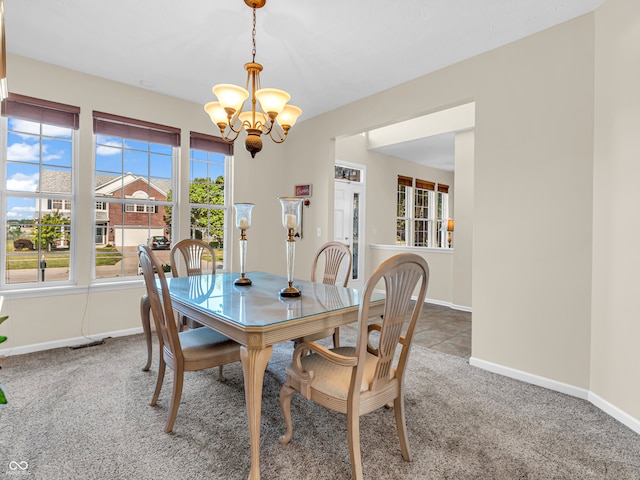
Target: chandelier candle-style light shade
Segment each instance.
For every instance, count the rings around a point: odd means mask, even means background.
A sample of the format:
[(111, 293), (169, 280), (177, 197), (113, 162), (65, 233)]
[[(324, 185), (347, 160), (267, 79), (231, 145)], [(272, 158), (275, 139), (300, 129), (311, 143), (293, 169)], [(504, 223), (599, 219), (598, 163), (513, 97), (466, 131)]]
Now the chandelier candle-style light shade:
[(240, 232), (241, 235), (239, 243), (240, 249), (240, 261), (241, 277), (235, 280), (234, 285), (247, 286), (253, 284), (250, 279), (245, 277), (246, 255), (247, 243), (246, 234), (246, 230), (250, 228), (251, 224), (251, 214), (254, 204), (248, 203), (235, 203), (234, 206), (236, 213), (236, 219), (235, 223)]
[(294, 235), (295, 229), (299, 227), (301, 215), (301, 207), (304, 197), (288, 196), (277, 197), (281, 203), (282, 209), (282, 223), (287, 232), (286, 252), (287, 258), (287, 274), (288, 286), (282, 289), (279, 294), (283, 297), (297, 297), (301, 295), (301, 291), (297, 288), (293, 286), (293, 279), (295, 248), (295, 242)]
[(256, 9), (262, 7), (266, 4), (266, 0), (244, 0), (245, 4), (253, 9), (253, 21), (252, 40), (253, 44), (252, 61), (244, 65), (247, 72), (247, 80), (244, 88), (230, 84), (219, 84), (214, 86), (212, 90), (218, 101), (208, 103), (203, 107), (213, 121), (219, 128), (223, 139), (229, 143), (233, 143), (244, 127), (246, 131), (245, 147), (251, 153), (252, 159), (262, 148), (262, 135), (269, 135), (274, 142), (282, 143), (302, 112), (299, 107), (287, 104), (291, 95), (285, 91), (273, 88), (260, 88), (260, 73), (263, 69), (262, 65), (255, 62), (256, 50)]

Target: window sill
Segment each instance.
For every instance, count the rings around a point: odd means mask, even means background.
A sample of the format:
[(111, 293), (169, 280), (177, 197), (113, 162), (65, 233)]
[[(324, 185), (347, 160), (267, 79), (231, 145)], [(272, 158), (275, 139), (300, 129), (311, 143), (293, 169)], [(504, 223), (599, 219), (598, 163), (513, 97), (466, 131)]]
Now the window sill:
[(8, 299), (17, 298), (31, 298), (46, 297), (64, 295), (85, 294), (91, 291), (114, 291), (135, 288), (144, 288), (144, 282), (142, 278), (137, 278), (129, 280), (101, 282), (83, 286), (73, 285), (44, 286), (32, 287), (22, 287), (11, 289), (4, 289), (2, 295)]

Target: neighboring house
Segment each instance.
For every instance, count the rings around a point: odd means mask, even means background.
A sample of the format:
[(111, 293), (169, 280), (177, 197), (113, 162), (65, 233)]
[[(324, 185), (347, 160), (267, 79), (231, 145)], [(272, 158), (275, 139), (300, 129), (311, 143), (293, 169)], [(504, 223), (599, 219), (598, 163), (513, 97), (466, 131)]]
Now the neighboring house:
[[(165, 222), (165, 207), (149, 204), (149, 201), (166, 201), (171, 186), (170, 181), (161, 180), (150, 184), (146, 178), (128, 173), (117, 177), (105, 175), (96, 176), (96, 197), (103, 197), (104, 201), (97, 201), (95, 208), (96, 224), (95, 241), (96, 245), (116, 244), (129, 245), (136, 245), (147, 242), (148, 238), (155, 235), (169, 236), (170, 229)], [(70, 180), (70, 173), (61, 171), (43, 170), (40, 180), (40, 185), (43, 191), (61, 191)], [(69, 217), (71, 205), (69, 200), (46, 199), (38, 206), (42, 216), (58, 211), (62, 216)], [(131, 199), (125, 203), (109, 201), (111, 198)]]

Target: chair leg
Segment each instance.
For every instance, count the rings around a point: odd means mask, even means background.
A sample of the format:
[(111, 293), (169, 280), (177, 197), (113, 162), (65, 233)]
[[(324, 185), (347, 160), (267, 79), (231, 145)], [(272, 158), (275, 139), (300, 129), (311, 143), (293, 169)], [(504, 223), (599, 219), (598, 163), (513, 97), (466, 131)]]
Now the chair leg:
[(291, 405), (291, 401), (294, 394), (297, 390), (286, 384), (280, 389), (280, 403), (281, 409), (284, 417), (286, 429), (286, 433), (279, 438), (279, 442), (284, 445), (288, 443), (292, 437), (292, 426)]
[(163, 383), (166, 368), (166, 364), (163, 358), (161, 356), (159, 363), (158, 373), (155, 390), (150, 404), (152, 406), (156, 406), (157, 402)]
[(354, 480), (362, 480), (364, 479), (363, 475), (360, 444), (359, 421), (359, 412), (348, 411), (347, 416), (348, 440), (352, 471), (352, 476)]
[(225, 380), (223, 372), (223, 365), (219, 365), (218, 370), (218, 380), (222, 382), (223, 381)]
[(340, 346), (340, 332), (339, 328), (335, 328), (333, 335), (333, 338), (334, 348), (339, 348)]
[(165, 428), (165, 432), (169, 434), (172, 430), (176, 418), (181, 398), (181, 396), (183, 386), (184, 372), (177, 368), (174, 372), (174, 379), (172, 395), (170, 407), (169, 412), (169, 416)]
[(152, 344), (150, 322), (150, 302), (146, 294), (141, 297), (140, 304), (140, 308), (141, 320), (145, 339), (147, 348), (147, 361), (145, 365), (142, 370), (144, 371), (148, 371), (150, 367), (152, 360)]
[(406, 427), (403, 396), (401, 393), (394, 401), (394, 405), (396, 425), (401, 447), (402, 455), (405, 461), (411, 461), (411, 456), (410, 452)]

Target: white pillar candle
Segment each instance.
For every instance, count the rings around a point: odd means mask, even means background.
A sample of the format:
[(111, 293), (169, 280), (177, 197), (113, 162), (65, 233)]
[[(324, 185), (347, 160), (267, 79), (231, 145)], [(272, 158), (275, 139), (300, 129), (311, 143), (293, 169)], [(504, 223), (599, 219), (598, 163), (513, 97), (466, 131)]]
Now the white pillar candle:
[(285, 221), (286, 219), (286, 226), (288, 229), (292, 229), (296, 227), (297, 222), (296, 220), (296, 216), (293, 214), (286, 214)]
[(247, 218), (243, 217), (239, 219), (239, 228), (242, 229), (248, 229), (249, 227), (249, 223)]

